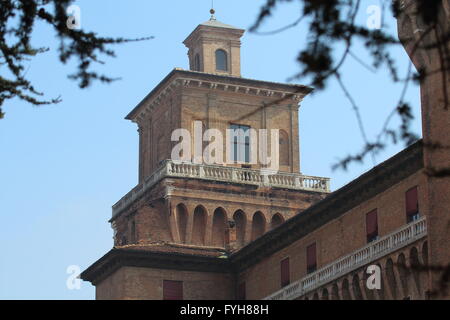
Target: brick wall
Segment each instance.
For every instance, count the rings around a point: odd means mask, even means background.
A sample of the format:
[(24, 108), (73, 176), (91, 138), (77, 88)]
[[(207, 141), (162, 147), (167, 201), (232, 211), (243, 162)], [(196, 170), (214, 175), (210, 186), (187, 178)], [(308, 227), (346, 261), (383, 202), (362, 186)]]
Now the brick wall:
[(387, 235), (406, 224), (405, 201), (405, 192), (412, 187), (418, 185), (419, 195), (419, 209), (422, 215), (427, 215), (427, 209), (425, 195), (423, 189), (426, 179), (422, 172), (418, 172), (396, 184), (385, 191), (353, 208), (337, 219), (331, 221), (320, 228), (270, 256), (241, 273), (238, 278), (239, 282), (246, 282), (248, 299), (260, 299), (280, 290), (280, 263), (285, 257), (290, 257), (290, 268), (291, 282), (306, 277), (306, 246), (316, 242), (317, 258), (317, 269), (368, 244), (366, 237), (365, 217), (367, 213), (376, 208), (378, 209), (379, 236)]
[(119, 299), (124, 300), (136, 299), (145, 300), (161, 300), (163, 297), (163, 281), (168, 280), (183, 281), (183, 298), (186, 300), (215, 300), (232, 299), (234, 296), (234, 284), (232, 275), (228, 274), (185, 271), (178, 271), (163, 269), (142, 268), (134, 267), (122, 267), (96, 286), (96, 299), (103, 300)]

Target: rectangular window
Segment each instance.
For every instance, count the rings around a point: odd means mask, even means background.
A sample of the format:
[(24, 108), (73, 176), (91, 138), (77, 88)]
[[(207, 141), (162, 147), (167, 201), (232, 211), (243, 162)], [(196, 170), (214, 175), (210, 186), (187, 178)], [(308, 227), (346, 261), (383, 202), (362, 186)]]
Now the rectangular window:
[(377, 239), (378, 237), (378, 226), (377, 209), (376, 209), (366, 214), (366, 231), (367, 241), (368, 243), (373, 241)]
[(230, 139), (231, 147), (231, 157), (232, 161), (242, 163), (250, 163), (250, 127), (243, 125), (231, 124), (230, 129), (232, 132)]
[(415, 186), (407, 191), (405, 195), (406, 209), (407, 222), (409, 223), (418, 219), (419, 217), (418, 191), (417, 186)]
[(285, 259), (281, 261), (280, 265), (281, 269), (281, 287), (284, 287), (290, 284), (290, 275), (289, 258), (285, 258)]
[(307, 272), (308, 274), (314, 272), (317, 268), (316, 248), (316, 243), (309, 245), (306, 250), (307, 252)]
[(246, 300), (246, 284), (247, 283), (243, 282), (239, 284), (237, 291), (237, 300)]
[(135, 221), (132, 221), (131, 225), (130, 238), (131, 244), (135, 244), (137, 242), (136, 231), (136, 225)]
[(163, 300), (183, 300), (183, 282), (181, 281), (176, 281), (164, 280), (163, 283)]

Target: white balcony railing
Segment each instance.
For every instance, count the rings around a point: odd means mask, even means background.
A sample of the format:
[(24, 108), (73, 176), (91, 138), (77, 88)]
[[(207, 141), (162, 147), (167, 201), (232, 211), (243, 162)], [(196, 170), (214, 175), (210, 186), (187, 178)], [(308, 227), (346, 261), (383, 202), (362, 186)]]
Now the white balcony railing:
[(425, 216), (407, 225), (388, 235), (383, 237), (348, 255), (338, 259), (333, 262), (297, 281), (296, 281), (267, 297), (263, 300), (291, 300), (304, 295), (334, 280), (359, 268), (410, 244), (427, 235), (426, 222)]
[(113, 206), (112, 215), (114, 216), (119, 213), (128, 205), (163, 178), (170, 177), (177, 177), (215, 181), (219, 181), (262, 186), (286, 188), (289, 189), (314, 191), (323, 192), (330, 192), (330, 179), (326, 178), (309, 176), (298, 174), (279, 172), (275, 174), (268, 174), (261, 170), (255, 170), (243, 168), (232, 167), (213, 165), (195, 164), (190, 162), (182, 162), (170, 160), (166, 160), (160, 168), (158, 169), (142, 183), (137, 186), (133, 189)]

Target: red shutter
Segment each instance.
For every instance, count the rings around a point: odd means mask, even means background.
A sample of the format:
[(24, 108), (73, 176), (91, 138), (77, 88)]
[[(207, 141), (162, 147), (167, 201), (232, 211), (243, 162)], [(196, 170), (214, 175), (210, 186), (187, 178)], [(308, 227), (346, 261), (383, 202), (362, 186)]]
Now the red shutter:
[(316, 256), (316, 245), (315, 243), (310, 245), (307, 248), (307, 272), (309, 273), (315, 271), (317, 265)]
[(408, 190), (405, 195), (406, 205), (406, 213), (407, 217), (413, 216), (413, 215), (417, 214), (419, 210), (418, 205), (418, 197), (417, 186)]
[(281, 261), (281, 287), (283, 287), (290, 284), (290, 275), (289, 262), (289, 258), (285, 258), (285, 259)]
[(247, 283), (243, 282), (238, 286), (237, 299), (238, 300), (246, 300), (246, 284)]
[(374, 210), (366, 214), (366, 227), (367, 241), (369, 242), (375, 239), (378, 235), (378, 224), (377, 213), (377, 209)]
[(176, 281), (164, 280), (163, 283), (163, 299), (166, 300), (183, 300), (183, 282), (181, 281)]

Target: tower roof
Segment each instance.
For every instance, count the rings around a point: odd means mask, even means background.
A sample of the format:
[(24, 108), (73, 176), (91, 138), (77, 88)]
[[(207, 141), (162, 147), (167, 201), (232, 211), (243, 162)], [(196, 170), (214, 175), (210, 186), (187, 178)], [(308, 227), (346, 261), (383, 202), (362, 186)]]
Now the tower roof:
[(198, 25), (194, 30), (186, 39), (184, 42), (186, 45), (189, 41), (189, 40), (193, 38), (193, 36), (201, 32), (204, 32), (208, 30), (212, 31), (215, 29), (208, 29), (211, 28), (218, 28), (214, 30), (230, 33), (228, 34), (239, 34), (240, 38), (245, 31), (246, 30), (227, 24), (223, 23), (217, 20), (214, 15), (215, 11), (211, 9), (211, 18), (207, 21)]
[(217, 20), (213, 17), (211, 17), (211, 19), (199, 25), (204, 26), (221, 28), (225, 28), (232, 29), (240, 30), (242, 29), (231, 25), (230, 25), (223, 23)]

